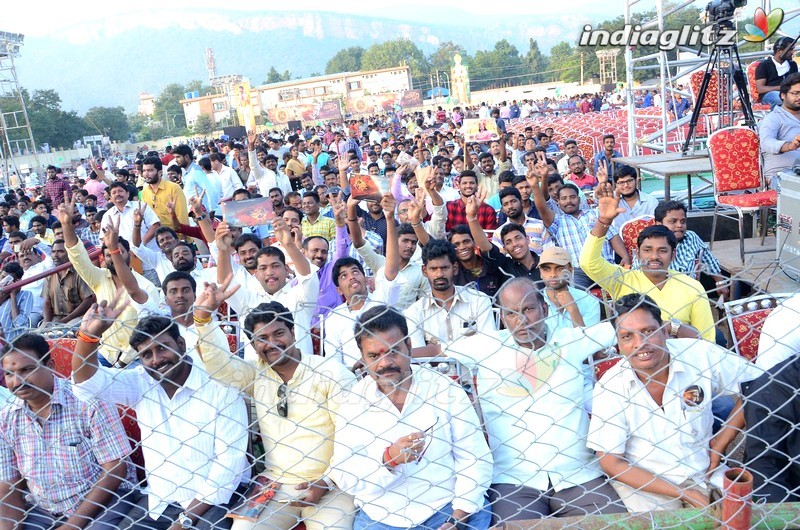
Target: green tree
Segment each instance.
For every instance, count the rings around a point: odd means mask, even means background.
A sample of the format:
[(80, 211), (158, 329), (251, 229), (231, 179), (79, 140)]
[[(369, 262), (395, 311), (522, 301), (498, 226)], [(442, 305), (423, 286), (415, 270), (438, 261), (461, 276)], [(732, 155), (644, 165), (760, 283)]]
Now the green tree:
[(365, 49), (359, 46), (355, 46), (340, 50), (327, 62), (325, 69), (325, 74), (332, 74), (346, 72), (356, 72), (362, 69), (362, 59)]
[(540, 72), (545, 72), (548, 68), (548, 58), (543, 54), (539, 48), (538, 42), (534, 39), (530, 37), (529, 42), (529, 49), (523, 59), (524, 62), (532, 74), (529, 82), (536, 83), (542, 83), (545, 79), (545, 75)]
[(271, 66), (267, 74), (267, 77), (263, 84), (269, 84), (281, 82), (283, 80), (281, 74), (276, 70), (274, 66)]
[[(549, 60), (550, 68), (553, 71), (552, 76), (554, 81), (571, 82), (580, 81), (580, 54), (566, 41), (562, 41), (551, 48)], [(582, 50), (585, 54), (588, 50)]]
[(526, 66), (517, 48), (504, 39), (495, 43), (494, 50), (479, 50), (475, 55), (470, 66), (470, 79), (472, 90), (477, 90), (508, 85), (511, 82), (518, 83), (517, 76), (525, 73)]
[(200, 135), (206, 135), (210, 133), (214, 130), (214, 123), (210, 116), (206, 114), (200, 114), (196, 120), (193, 126), (193, 133)]
[(93, 107), (88, 110), (84, 117), (87, 129), (98, 131), (98, 134), (102, 134), (107, 136), (113, 141), (123, 141), (128, 139), (130, 128), (122, 106), (117, 107)]
[(198, 80), (193, 80), (186, 84), (184, 92), (193, 92), (197, 91), (202, 96), (215, 93), (215, 90), (209, 85), (206, 82)]
[(372, 45), (364, 52), (362, 59), (362, 70), (371, 70), (395, 67), (405, 64), (409, 66), (411, 75), (416, 84), (422, 83), (426, 80), (429, 70), (429, 66), (425, 55), (414, 43), (407, 39), (396, 39)]
[(437, 49), (428, 57), (428, 62), (432, 70), (442, 70), (449, 73), (455, 53), (459, 53), (462, 57), (462, 58), (465, 65), (468, 58), (466, 50), (462, 45), (454, 43), (451, 41), (441, 42)]
[(186, 127), (185, 115), (180, 100), (184, 99), (185, 88), (182, 84), (173, 83), (165, 86), (155, 100), (155, 112), (152, 119), (161, 123), (165, 129), (171, 132), (178, 130), (184, 130)]

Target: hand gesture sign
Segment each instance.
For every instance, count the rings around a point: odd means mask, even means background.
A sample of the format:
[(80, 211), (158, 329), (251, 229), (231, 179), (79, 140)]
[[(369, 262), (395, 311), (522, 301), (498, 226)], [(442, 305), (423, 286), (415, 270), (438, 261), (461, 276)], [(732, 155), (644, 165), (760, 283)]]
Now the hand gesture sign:
[(467, 221), (472, 220), (477, 218), (479, 211), (480, 201), (473, 195), (466, 198), (465, 210)]
[(189, 201), (192, 211), (196, 217), (203, 215), (205, 210), (202, 201), (205, 195), (207, 190), (203, 189), (199, 196), (193, 196), (189, 198)]
[[(109, 251), (117, 250), (119, 246), (119, 227), (121, 222), (121, 218), (120, 216), (115, 224), (113, 217), (111, 217), (107, 225), (103, 230), (104, 230), (103, 240), (104, 244)], [(139, 210), (134, 209), (134, 215)]]
[(103, 301), (93, 304), (83, 317), (80, 326), (79, 331), (91, 337), (98, 338), (111, 327), (128, 305), (129, 300), (124, 300), (125, 290), (120, 287), (111, 301)]
[(337, 196), (331, 196), (330, 199), (335, 219), (343, 225), (346, 219), (347, 205), (343, 198), (343, 192), (340, 191)]
[(338, 163), (339, 175), (346, 175), (349, 167), (349, 161), (346, 156), (343, 155), (338, 157)]
[(396, 201), (392, 193), (385, 193), (382, 198), (380, 202), (382, 208), (384, 212), (389, 212), (392, 217), (394, 216), (396, 205)]
[(416, 193), (415, 199), (409, 202), (408, 211), (408, 221), (413, 224), (419, 223), (424, 216), (422, 212), (425, 212), (425, 194), (423, 188), (418, 188), (415, 193)]
[(166, 203), (166, 205), (167, 213), (171, 216), (175, 216), (176, 211), (175, 208), (175, 200), (171, 200)]
[(599, 219), (607, 223), (613, 220), (618, 215), (626, 211), (619, 207), (621, 196), (616, 193), (609, 182), (599, 184), (595, 190), (595, 198), (597, 202), (597, 208)]
[(609, 181), (609, 175), (608, 160), (603, 159), (598, 166), (598, 170), (596, 175), (595, 175), (600, 185)]
[(219, 286), (215, 283), (204, 282), (204, 288), (197, 297), (195, 304), (194, 315), (196, 319), (207, 319), (219, 308), (221, 304), (236, 292), (240, 287), (240, 285), (230, 286), (233, 277), (231, 274), (223, 284)]
[(138, 207), (133, 209), (133, 219), (135, 227), (141, 227), (142, 223), (143, 223), (144, 213), (147, 207), (147, 205), (144, 201), (140, 201)]
[(224, 221), (217, 226), (215, 233), (215, 241), (218, 248), (222, 251), (230, 251), (232, 247), (233, 241), (233, 237), (231, 233), (229, 225)]
[(75, 205), (75, 195), (74, 193), (70, 199), (69, 193), (65, 191), (64, 194), (64, 202), (61, 203), (58, 208), (58, 214), (57, 216), (63, 227), (69, 226), (73, 226), (72, 220), (73, 220)]
[(254, 130), (252, 130), (247, 133), (248, 146), (248, 150), (250, 151), (254, 151), (258, 140), (258, 136)]

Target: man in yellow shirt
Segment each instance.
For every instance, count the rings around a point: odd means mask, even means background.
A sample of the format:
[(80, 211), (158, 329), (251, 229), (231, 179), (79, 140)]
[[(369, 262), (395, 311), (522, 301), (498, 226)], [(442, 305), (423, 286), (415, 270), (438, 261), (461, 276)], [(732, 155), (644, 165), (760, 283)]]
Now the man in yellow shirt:
[(641, 270), (629, 270), (604, 260), (601, 255), (601, 249), (608, 230), (616, 216), (624, 211), (619, 205), (620, 198), (613, 190), (610, 183), (601, 181), (594, 194), (598, 202), (598, 220), (587, 237), (580, 256), (580, 268), (593, 280), (607, 291), (615, 300), (632, 293), (646, 294), (656, 302), (671, 333), (675, 337), (681, 322), (690, 325), (698, 330), (704, 339), (715, 342), (714, 320), (705, 290), (699, 282), (682, 273), (668, 270), (675, 256), (677, 241), (672, 231), (661, 225), (651, 226), (641, 232), (638, 239), (638, 258), (641, 265)]
[(152, 208), (160, 220), (162, 226), (168, 226), (177, 231), (179, 227), (174, 223), (172, 215), (167, 207), (167, 203), (174, 203), (175, 216), (183, 224), (188, 224), (188, 216), (187, 203), (184, 192), (180, 186), (172, 182), (167, 181), (162, 178), (162, 172), (163, 166), (161, 160), (157, 157), (146, 157), (142, 163), (142, 175), (147, 185), (142, 189), (142, 201)]
[[(200, 339), (198, 348), (211, 378), (246, 392), (254, 401), (265, 452), (264, 457), (265, 471), (256, 479), (269, 484), (274, 493), (267, 509), (258, 518), (256, 526), (288, 530), (303, 522), (308, 530), (352, 530), (354, 510), (353, 497), (339, 489), (326, 475), (334, 449), (335, 416), (343, 397), (343, 392), (355, 383), (355, 376), (342, 364), (319, 356), (303, 354), (296, 346), (292, 313), (279, 302), (262, 303), (250, 311), (244, 321), (244, 331), (259, 356), (256, 365), (231, 354), (224, 333), (211, 316), (223, 301), (240, 287), (210, 284), (198, 297), (195, 304), (194, 319)], [(239, 530), (254, 526), (237, 521), (232, 528)]]

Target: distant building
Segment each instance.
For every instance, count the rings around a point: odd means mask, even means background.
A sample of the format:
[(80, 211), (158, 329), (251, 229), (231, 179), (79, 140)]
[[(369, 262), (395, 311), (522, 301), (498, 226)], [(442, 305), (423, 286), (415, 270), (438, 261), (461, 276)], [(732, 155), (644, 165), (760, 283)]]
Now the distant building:
[[(405, 92), (411, 89), (412, 83), (409, 66), (396, 67), (369, 71), (341, 73), (282, 82), (252, 87), (251, 92), (253, 103), (259, 113), (282, 108), (291, 109), (303, 105), (311, 105), (330, 100), (340, 100), (344, 102), (377, 94)], [(227, 118), (232, 125), (231, 110), (235, 110), (236, 104), (228, 94), (217, 94), (184, 99), (180, 101), (184, 111), (187, 125), (191, 127), (200, 115), (205, 114), (212, 118), (215, 124), (219, 124)]]
[(137, 109), (138, 114), (149, 116), (153, 115), (155, 111), (155, 96), (142, 92), (139, 97), (139, 103)]

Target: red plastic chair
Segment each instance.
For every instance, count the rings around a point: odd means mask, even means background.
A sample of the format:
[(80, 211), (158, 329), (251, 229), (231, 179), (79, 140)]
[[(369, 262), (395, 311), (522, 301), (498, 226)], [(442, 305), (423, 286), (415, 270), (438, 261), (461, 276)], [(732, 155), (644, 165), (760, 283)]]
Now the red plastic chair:
[(749, 64), (746, 69), (746, 73), (748, 81), (748, 86), (752, 101), (752, 110), (755, 112), (768, 112), (772, 109), (770, 104), (758, 102), (758, 92), (756, 86), (756, 81), (755, 72), (760, 61), (756, 61)]
[(595, 375), (595, 380), (599, 381), (607, 371), (618, 363), (622, 360), (622, 356), (616, 356), (599, 362), (594, 365)]
[(747, 299), (728, 302), (724, 303), (726, 317), (734, 344), (734, 349), (736, 353), (752, 361), (757, 357), (761, 331), (767, 317), (781, 301), (792, 295), (788, 294), (770, 294), (753, 296)]
[(620, 227), (620, 235), (631, 259), (635, 256), (638, 249), (637, 239), (642, 230), (648, 227), (656, 224), (653, 216), (647, 215), (645, 216), (641, 216), (627, 221)]
[(54, 364), (54, 369), (58, 375), (66, 379), (70, 378), (72, 371), (72, 356), (78, 339), (70, 338), (60, 338), (48, 341), (51, 348), (50, 353), (50, 357)]
[[(744, 214), (754, 214), (760, 211), (762, 222), (762, 248), (766, 237), (767, 225), (767, 209), (777, 207), (777, 191), (766, 189), (761, 172), (760, 161), (759, 141), (757, 133), (747, 127), (730, 127), (716, 131), (709, 137), (708, 144), (713, 174), (715, 205), (710, 244), (713, 247), (718, 216), (738, 220), (741, 260), (743, 265), (745, 260), (744, 235)], [(770, 251), (764, 248), (746, 253)], [(734, 210), (737, 216), (729, 215), (730, 210)]]

